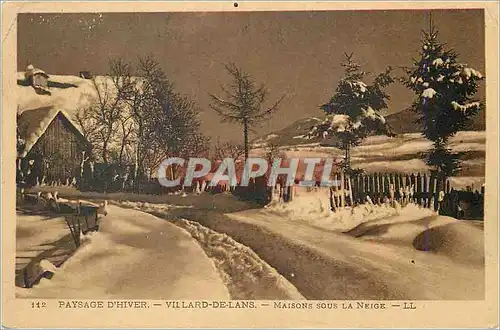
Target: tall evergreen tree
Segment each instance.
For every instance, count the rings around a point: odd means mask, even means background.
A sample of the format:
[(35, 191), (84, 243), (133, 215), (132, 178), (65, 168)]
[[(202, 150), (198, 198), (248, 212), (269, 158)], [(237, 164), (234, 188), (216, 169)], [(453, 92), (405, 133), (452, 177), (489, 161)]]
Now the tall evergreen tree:
[(339, 81), (335, 93), (329, 101), (320, 107), (326, 114), (326, 118), (324, 122), (316, 126), (309, 132), (309, 136), (320, 136), (324, 138), (329, 135), (333, 135), (337, 140), (337, 147), (344, 151), (345, 157), (342, 166), (346, 169), (351, 169), (350, 154), (352, 148), (358, 145), (370, 134), (376, 133), (391, 134), (383, 116), (378, 112), (388, 107), (386, 101), (390, 98), (385, 90), (394, 80), (392, 76), (390, 67), (375, 77), (370, 86), (363, 81), (368, 75), (354, 59), (354, 54), (344, 54), (345, 60), (342, 64), (345, 71), (344, 77)]
[(270, 117), (278, 108), (285, 95), (271, 105), (270, 107), (264, 108), (263, 104), (267, 101), (268, 91), (265, 85), (258, 85), (250, 74), (244, 72), (233, 63), (226, 65), (226, 71), (230, 74), (232, 81), (228, 89), (221, 87), (224, 93), (224, 97), (219, 97), (213, 94), (209, 94), (213, 102), (209, 106), (220, 115), (223, 121), (237, 123), (241, 125), (243, 129), (244, 141), (244, 151), (245, 159), (247, 159), (249, 154), (249, 129), (263, 121), (265, 119)]
[(472, 98), (477, 91), (478, 82), (484, 78), (480, 72), (463, 63), (457, 61), (458, 53), (438, 41), (438, 32), (434, 27), (431, 20), (429, 31), (423, 31), (423, 37), (419, 60), (414, 60), (413, 66), (405, 69), (407, 76), (403, 79), (406, 86), (415, 93), (416, 97), (411, 108), (420, 115), (418, 122), (423, 124), (423, 135), (433, 143), (433, 147), (427, 154), (426, 163), (434, 168), (440, 175), (447, 176), (455, 174), (459, 169), (459, 155), (452, 152), (448, 145), (449, 139), (459, 131), (464, 129), (472, 116), (478, 113), (484, 105)]

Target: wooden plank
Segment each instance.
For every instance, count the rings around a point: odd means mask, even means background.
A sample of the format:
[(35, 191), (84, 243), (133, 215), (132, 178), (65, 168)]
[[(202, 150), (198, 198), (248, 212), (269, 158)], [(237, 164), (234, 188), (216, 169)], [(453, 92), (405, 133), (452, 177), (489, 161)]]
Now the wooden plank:
[(356, 175), (349, 175), (349, 181), (351, 185), (351, 193), (350, 200), (351, 198), (351, 203), (354, 204), (356, 200), (355, 196), (356, 194)]
[(387, 173), (384, 173), (383, 176), (383, 180), (384, 190), (385, 196), (388, 196), (389, 190), (389, 177)]
[(330, 197), (330, 205), (331, 211), (335, 211), (336, 210), (334, 202), (334, 196), (333, 187), (331, 186), (329, 187)]
[(370, 198), (372, 198), (373, 186), (373, 179), (372, 181), (373, 175), (371, 174), (370, 173), (367, 177), (367, 193)]
[(436, 176), (435, 181), (434, 199), (433, 204), (433, 209), (436, 211), (438, 211), (439, 203), (439, 194), (442, 189), (443, 183), (442, 178)]
[[(400, 185), (400, 190), (401, 192), (401, 188), (403, 192), (405, 187), (404, 180), (404, 176), (401, 172), (399, 175)], [(400, 198), (403, 198), (403, 196), (400, 196)]]
[[(337, 198), (337, 193), (338, 189), (337, 184), (334, 184), (332, 188), (333, 199), (332, 197), (333, 207), (334, 211), (337, 211), (338, 207)], [(337, 173), (334, 173), (333, 176), (333, 180), (336, 181), (337, 179)]]
[(421, 196), (422, 192), (422, 178), (420, 173), (418, 173), (416, 177), (416, 184), (415, 189), (417, 196), (417, 204), (421, 205), (422, 204), (422, 200)]
[(409, 181), (410, 186), (410, 190), (411, 190), (411, 186), (413, 186), (413, 192), (414, 194), (412, 198), (411, 202), (414, 202), (415, 200), (416, 183), (416, 178), (414, 173), (412, 173), (409, 178), (410, 182)]
[(399, 190), (401, 187), (401, 181), (398, 173), (394, 173), (394, 186), (396, 190), (395, 192), (396, 194), (396, 199), (398, 199), (402, 196), (399, 196)]
[(435, 176), (431, 174), (429, 180), (429, 192), (428, 197), (429, 195), (427, 206), (429, 208), (431, 208), (433, 199), (435, 192)]
[(351, 176), (349, 175), (348, 174), (347, 178), (349, 193), (350, 206), (352, 207), (354, 206), (353, 191), (352, 187)]
[(363, 202), (366, 202), (366, 196), (369, 196), (369, 177), (367, 174), (364, 179), (364, 186), (365, 190), (363, 196)]
[(422, 187), (423, 205), (425, 208), (427, 204), (428, 194), (428, 179), (426, 174), (424, 172), (422, 179)]
[(379, 173), (378, 177), (379, 179), (379, 190), (380, 196), (382, 196), (384, 192), (383, 174), (384, 173)]
[(361, 175), (359, 181), (360, 186), (359, 195), (359, 199), (361, 204), (365, 202), (365, 175)]
[(342, 209), (345, 208), (345, 182), (344, 171), (342, 171), (340, 172), (341, 188), (341, 207)]

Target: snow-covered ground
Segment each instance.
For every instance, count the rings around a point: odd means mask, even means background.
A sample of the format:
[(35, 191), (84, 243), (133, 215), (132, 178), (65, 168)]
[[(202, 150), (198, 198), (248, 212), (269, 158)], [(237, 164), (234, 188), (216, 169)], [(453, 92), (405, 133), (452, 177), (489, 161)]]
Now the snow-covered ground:
[(38, 186), (29, 189), (29, 193), (35, 193), (39, 191), (46, 191), (53, 192), (57, 190), (59, 197), (68, 198), (74, 200), (104, 200), (125, 201), (145, 203), (146, 207), (150, 203), (158, 205), (171, 211), (174, 209), (188, 209), (193, 208), (201, 210), (214, 210), (222, 212), (235, 212), (257, 206), (247, 202), (236, 200), (230, 193), (213, 194), (209, 193), (199, 194), (189, 194), (185, 195), (179, 194), (171, 194), (155, 195), (145, 194), (123, 193), (119, 192), (115, 193), (82, 192), (73, 187), (47, 187)]
[(38, 298), (119, 299), (229, 299), (230, 296), (213, 263), (205, 254), (203, 250), (188, 232), (164, 220), (142, 212), (110, 206), (110, 213), (101, 221), (99, 231), (85, 236), (81, 247), (56, 272), (52, 279), (42, 279), (38, 285), (30, 289), (16, 288), (18, 297)]
[(62, 262), (69, 257), (75, 248), (75, 245), (69, 231), (64, 218), (60, 216), (36, 215), (28, 215), (18, 211), (16, 217), (16, 286), (24, 286), (23, 270), (28, 266), (29, 274), (33, 274), (32, 270), (40, 260), (45, 259), (56, 265)]
[(472, 300), (484, 298), (484, 264), (483, 231), (480, 223), (461, 221), (452, 218), (433, 215), (429, 216), (427, 211), (411, 207), (391, 216), (386, 216), (386, 210), (374, 210), (371, 219), (358, 224), (354, 221), (352, 228), (343, 234), (332, 228), (345, 229), (345, 221), (332, 222), (327, 226), (320, 226), (305, 219), (267, 210), (251, 210), (227, 215), (227, 223), (222, 226), (229, 235), (236, 231), (241, 242), (253, 248), (260, 256), (288, 278), (307, 299), (389, 299)]
[(173, 220), (170, 212), (173, 208), (167, 205), (124, 201), (116, 204), (152, 213), (169, 220), (178, 226), (186, 230), (200, 245), (208, 256), (214, 263), (224, 283), (228, 288), (232, 299), (249, 299), (272, 300), (305, 299), (294, 286), (274, 269), (265, 262), (249, 248), (237, 242), (225, 234), (218, 233), (196, 222), (183, 219)]
[(83, 246), (59, 269), (51, 280), (44, 279), (33, 289), (17, 289), (20, 297), (191, 299), (328, 299), (374, 299), (471, 300), (484, 298), (484, 258), (482, 222), (462, 221), (437, 215), (427, 209), (411, 204), (405, 207), (363, 205), (332, 214), (321, 197), (311, 193), (286, 204), (275, 202), (264, 208), (253, 208), (234, 212), (221, 204), (238, 203), (229, 196), (217, 195), (213, 199), (221, 199), (220, 209), (211, 209), (197, 205), (193, 195), (190, 207), (140, 201), (116, 201), (110, 202), (127, 208), (112, 206), (110, 214), (102, 220), (100, 231), (85, 238)]
[[(424, 208), (411, 204), (405, 207), (373, 206), (362, 205), (353, 210), (347, 210), (333, 214), (321, 206), (322, 202), (311, 196), (311, 199), (303, 198), (287, 204), (273, 204), (263, 209), (253, 209), (226, 214), (207, 210), (185, 209), (182, 217), (196, 222), (217, 232), (230, 236), (236, 241), (249, 247), (260, 257), (292, 283), (306, 299), (406, 299), (439, 300), (467, 300), (484, 299), (484, 266), (483, 229), (481, 221), (461, 221), (448, 217), (439, 216)], [(152, 203), (145, 209), (139, 202), (134, 206), (155, 214), (155, 207)]]
[[(421, 154), (429, 150), (433, 144), (418, 133), (405, 133), (392, 138), (384, 136), (371, 136), (364, 140), (362, 144), (352, 149), (351, 156), (353, 166), (364, 169), (367, 173), (384, 172), (411, 173), (428, 172), (429, 168), (422, 159)], [(460, 131), (450, 141), (450, 148), (456, 152), (465, 152), (462, 169), (458, 176), (451, 178), (452, 187), (462, 188), (473, 183), (475, 187), (479, 187), (484, 183), (485, 151), (486, 136), (484, 131)], [(328, 146), (322, 146), (318, 143), (303, 144), (280, 147), (280, 151), (284, 152), (288, 157), (336, 157), (340, 160), (343, 156), (343, 152), (336, 148)], [(265, 146), (250, 150), (253, 156), (263, 156), (266, 152)]]

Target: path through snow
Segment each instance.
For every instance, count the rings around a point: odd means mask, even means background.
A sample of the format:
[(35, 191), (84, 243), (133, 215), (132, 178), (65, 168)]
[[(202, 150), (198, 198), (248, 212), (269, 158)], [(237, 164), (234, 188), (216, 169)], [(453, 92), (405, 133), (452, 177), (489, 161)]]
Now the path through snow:
[(228, 288), (232, 299), (250, 300), (254, 299), (261, 300), (292, 300), (305, 299), (302, 295), (290, 282), (264, 261), (248, 247), (237, 242), (227, 235), (222, 234), (203, 226), (197, 222), (184, 219), (175, 219), (171, 212), (179, 209), (174, 206), (145, 203), (129, 202), (117, 202), (118, 205), (139, 209), (170, 221), (190, 233), (203, 249), (207, 255), (214, 263), (223, 281)]

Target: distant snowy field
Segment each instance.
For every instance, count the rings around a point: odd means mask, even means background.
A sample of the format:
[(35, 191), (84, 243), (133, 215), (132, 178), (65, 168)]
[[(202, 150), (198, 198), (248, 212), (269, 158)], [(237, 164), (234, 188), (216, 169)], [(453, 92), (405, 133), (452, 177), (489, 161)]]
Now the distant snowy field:
[[(364, 169), (367, 173), (384, 172), (408, 173), (428, 172), (429, 168), (422, 159), (422, 154), (429, 150), (432, 146), (431, 142), (427, 140), (418, 133), (405, 133), (392, 138), (384, 136), (370, 136), (360, 145), (352, 149), (351, 157), (353, 166)], [(454, 152), (464, 152), (463, 158), (462, 169), (457, 177), (451, 178), (452, 186), (459, 188), (473, 184), (477, 188), (484, 184), (485, 162), (486, 131), (460, 131), (450, 141), (450, 146)], [(280, 146), (280, 151), (284, 152), (288, 157), (333, 157), (340, 160), (343, 156), (343, 151), (331, 146), (323, 146), (318, 142), (305, 144)], [(252, 149), (251, 153), (255, 156), (263, 156), (267, 150), (262, 144), (259, 148)]]

